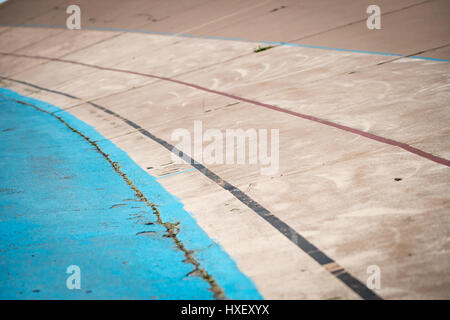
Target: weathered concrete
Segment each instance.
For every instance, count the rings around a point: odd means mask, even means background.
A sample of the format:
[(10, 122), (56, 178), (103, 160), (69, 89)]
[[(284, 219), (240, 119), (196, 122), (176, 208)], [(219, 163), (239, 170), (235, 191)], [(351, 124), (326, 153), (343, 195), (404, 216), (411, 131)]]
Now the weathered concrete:
[[(202, 231), (181, 204), (124, 154), (96, 132), (71, 115), (37, 100), (32, 101), (8, 90), (0, 89), (2, 151), (0, 155), (2, 187), (0, 193), (1, 228), (2, 236), (0, 243), (1, 299), (206, 299), (219, 298), (260, 299), (260, 295), (249, 279), (242, 275), (228, 255)], [(78, 273), (73, 275), (74, 282), (67, 281), (71, 272), (69, 266), (76, 266)], [(176, 223), (180, 232), (172, 232), (171, 228)], [(157, 198), (158, 208), (151, 205)], [(74, 289), (69, 284), (77, 284)], [(198, 253), (193, 257), (191, 251)]]
[[(85, 102), (89, 100), (122, 116), (169, 143), (174, 129), (183, 128), (192, 131), (194, 120), (202, 120), (204, 128), (280, 129), (280, 170), (275, 176), (260, 176), (260, 166), (216, 164), (206, 167), (244, 192), (309, 240), (363, 283), (367, 280), (368, 265), (379, 265), (382, 277), (381, 289), (376, 291), (382, 298), (446, 298), (450, 296), (449, 267), (449, 167), (399, 148), (326, 125), (229, 97), (137, 74), (144, 73), (171, 78), (324, 119), (406, 144), (445, 159), (450, 158), (448, 94), (450, 66), (445, 62), (288, 46), (281, 46), (259, 53), (252, 52), (259, 43), (128, 33), (89, 31), (65, 31), (37, 41), (30, 47), (17, 48), (14, 53), (63, 59), (126, 71), (120, 72), (61, 62), (6, 55), (0, 56), (1, 75), (79, 97), (78, 100), (3, 79), (2, 84), (30, 96), (56, 104), (97, 129), (158, 180), (170, 192), (181, 199), (187, 210), (193, 212), (200, 226), (234, 258), (242, 271), (253, 279), (265, 298), (359, 298), (355, 293), (239, 200), (197, 171), (183, 172), (191, 167), (186, 164), (174, 164), (167, 150), (125, 122)], [(164, 16), (164, 10), (173, 10), (173, 17), (145, 24), (140, 29), (278, 41), (301, 39), (300, 43), (342, 48), (408, 54), (427, 51), (448, 41), (448, 29), (439, 15), (431, 24), (431, 12), (448, 10), (448, 2), (430, 1), (421, 4), (417, 1), (383, 2), (381, 7), (394, 12), (383, 17), (383, 31), (372, 31), (362, 28), (366, 21), (351, 23), (365, 18), (365, 5), (336, 7), (328, 12), (329, 3), (301, 2), (302, 16), (293, 3), (269, 14), (279, 18), (266, 19), (265, 11), (286, 4), (275, 1), (244, 11), (260, 2), (221, 2), (220, 9), (210, 2), (199, 2), (189, 9), (157, 3), (158, 17)], [(109, 19), (108, 27), (137, 27), (140, 22), (128, 17), (145, 9), (131, 9), (113, 18), (113, 11), (100, 11), (99, 17), (87, 26)], [(56, 29), (15, 28), (4, 32), (11, 40), (14, 34), (52, 32)], [(54, 37), (79, 39), (79, 44), (67, 50)], [(449, 58), (444, 48), (424, 53), (425, 57)], [(34, 19), (32, 23), (61, 23), (45, 15)], [(409, 38), (398, 41), (407, 32)], [(0, 52), (12, 52), (2, 46)]]
[(448, 19), (450, 4), (445, 0), (379, 0), (375, 3), (380, 6), (382, 15), (382, 30), (370, 30), (366, 28), (366, 8), (374, 2), (367, 0), (356, 1), (346, 0), (339, 1), (327, 0), (318, 1), (274, 0), (259, 1), (255, 0), (239, 1), (200, 0), (178, 1), (156, 1), (134, 0), (125, 5), (119, 0), (98, 0), (94, 2), (87, 0), (49, 0), (34, 2), (31, 6), (27, 0), (6, 1), (0, 8), (0, 22), (6, 24), (36, 24), (64, 26), (66, 17), (65, 10), (69, 4), (78, 4), (82, 9), (81, 21), (84, 28), (119, 28), (178, 33), (187, 33), (200, 36), (214, 36), (255, 40), (282, 41), (349, 49), (407, 54), (413, 54), (423, 51), (429, 52), (427, 56), (448, 59), (448, 51), (432, 50), (443, 45), (448, 46), (450, 23)]

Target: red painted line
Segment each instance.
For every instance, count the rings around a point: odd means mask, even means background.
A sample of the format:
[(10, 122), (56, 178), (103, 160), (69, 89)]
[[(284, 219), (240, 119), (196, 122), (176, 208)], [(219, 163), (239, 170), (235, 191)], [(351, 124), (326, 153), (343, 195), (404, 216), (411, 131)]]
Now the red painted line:
[(450, 160), (436, 156), (432, 154), (416, 148), (404, 143), (400, 142), (357, 129), (312, 116), (285, 109), (272, 105), (245, 98), (219, 91), (207, 88), (194, 84), (170, 78), (123, 69), (111, 68), (80, 62), (70, 60), (37, 56), (0, 52), (0, 54), (35, 59), (41, 59), (65, 63), (69, 63), (97, 69), (106, 71), (119, 72), (137, 75), (171, 82), (190, 87), (207, 92), (223, 96), (236, 100), (259, 106), (294, 116), (322, 124), (332, 127), (383, 143), (401, 148), (406, 151), (440, 164), (450, 167)]

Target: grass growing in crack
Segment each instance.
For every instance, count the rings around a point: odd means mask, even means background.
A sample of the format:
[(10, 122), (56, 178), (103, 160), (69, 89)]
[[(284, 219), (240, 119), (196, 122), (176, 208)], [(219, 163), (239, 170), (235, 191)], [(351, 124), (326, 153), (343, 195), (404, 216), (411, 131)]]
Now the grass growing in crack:
[(96, 142), (92, 140), (81, 132), (71, 126), (62, 118), (56, 115), (31, 104), (18, 100), (7, 98), (23, 105), (30, 106), (36, 110), (50, 115), (54, 117), (66, 126), (70, 130), (75, 133), (76, 133), (93, 146), (107, 161), (112, 167), (134, 191), (136, 197), (147, 204), (152, 210), (157, 219), (157, 223), (165, 227), (167, 232), (165, 236), (172, 239), (176, 245), (178, 249), (184, 253), (185, 259), (183, 262), (192, 264), (195, 269), (188, 274), (190, 276), (198, 276), (210, 284), (210, 290), (213, 294), (215, 299), (226, 299), (225, 295), (222, 289), (208, 272), (201, 267), (199, 262), (193, 257), (194, 251), (187, 249), (182, 242), (178, 239), (177, 235), (179, 231), (179, 223), (163, 222), (163, 221), (156, 205), (150, 202), (145, 196), (133, 183), (121, 169), (119, 163), (111, 160), (110, 155), (105, 153)]
[(254, 48), (254, 53), (256, 53), (271, 49), (272, 48), (274, 48), (274, 46), (268, 46), (264, 47), (258, 46), (255, 50)]

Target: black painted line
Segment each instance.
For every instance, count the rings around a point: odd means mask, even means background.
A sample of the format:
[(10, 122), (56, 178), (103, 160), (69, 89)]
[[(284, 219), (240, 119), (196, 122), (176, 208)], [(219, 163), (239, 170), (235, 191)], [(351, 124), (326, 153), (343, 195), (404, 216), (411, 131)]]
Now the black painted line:
[[(141, 133), (192, 165), (195, 169), (224, 189), (228, 191), (236, 198), (270, 224), (293, 243), (312, 258), (329, 272), (344, 283), (348, 287), (356, 293), (362, 298), (368, 300), (381, 300), (382, 298), (340, 266), (332, 259), (292, 228), (242, 191), (187, 155), (182, 152), (166, 141), (154, 135), (134, 122), (104, 107), (90, 101), (84, 101), (92, 106), (121, 120)], [(68, 94), (45, 88), (36, 85), (6, 77), (0, 76), (0, 78), (19, 83), (32, 86), (35, 88), (82, 101), (84, 100)], [(328, 270), (325, 266), (330, 263), (334, 263), (340, 268), (335, 271)]]

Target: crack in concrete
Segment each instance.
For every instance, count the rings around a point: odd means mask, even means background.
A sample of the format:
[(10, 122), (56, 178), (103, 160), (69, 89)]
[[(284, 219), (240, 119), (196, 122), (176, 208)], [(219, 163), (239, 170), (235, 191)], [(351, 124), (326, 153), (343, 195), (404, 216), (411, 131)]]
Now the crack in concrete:
[[(326, 264), (334, 261), (318, 248), (284, 222), (274, 215), (268, 210), (240, 190), (223, 179), (199, 163), (195, 162), (191, 159), (194, 168), (219, 186), (233, 195), (237, 199), (265, 220), (309, 256), (322, 266)], [(183, 157), (183, 153), (164, 140), (154, 135), (130, 120), (118, 114), (111, 110), (90, 101), (88, 103), (94, 107), (107, 113), (113, 115), (128, 125), (134, 128), (139, 129), (142, 134), (156, 142), (166, 149), (180, 157)], [(339, 274), (333, 274), (348, 287), (364, 299), (377, 300), (383, 299), (345, 270)], [(6, 78), (0, 76), (0, 78), (6, 79), (11, 81), (15, 81), (14, 79)], [(60, 95), (66, 95), (62, 91)], [(44, 91), (46, 88), (42, 88)]]
[(174, 242), (179, 250), (183, 252), (185, 257), (184, 261), (182, 262), (190, 264), (195, 268), (187, 275), (200, 277), (208, 283), (210, 287), (209, 290), (212, 292), (215, 299), (226, 299), (225, 293), (210, 274), (206, 271), (194, 257), (194, 250), (188, 250), (178, 237), (177, 235), (180, 229), (179, 223), (164, 222), (156, 205), (149, 201), (147, 197), (143, 194), (120, 168), (119, 163), (111, 160), (110, 156), (103, 151), (97, 143), (81, 132), (71, 126), (62, 118), (54, 114), (40, 108), (32, 104), (0, 95), (6, 99), (11, 100), (23, 105), (31, 107), (38, 111), (51, 115), (62, 123), (70, 130), (80, 136), (95, 148), (95, 150), (101, 154), (112, 167), (116, 171), (135, 193), (136, 197), (147, 204), (150, 207), (157, 220), (157, 224), (164, 226), (166, 229), (166, 233), (163, 237), (171, 238)]

